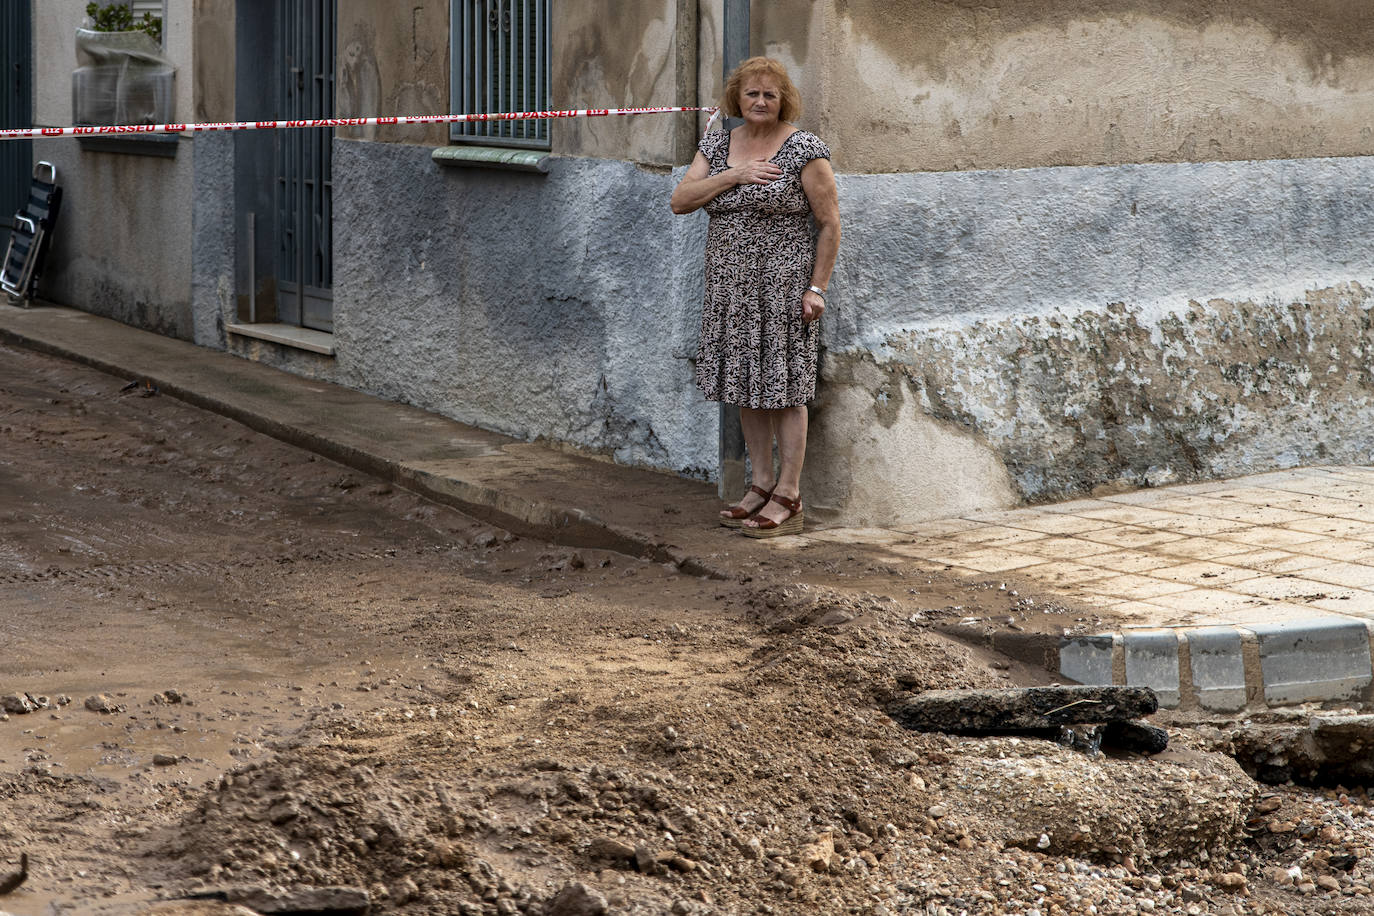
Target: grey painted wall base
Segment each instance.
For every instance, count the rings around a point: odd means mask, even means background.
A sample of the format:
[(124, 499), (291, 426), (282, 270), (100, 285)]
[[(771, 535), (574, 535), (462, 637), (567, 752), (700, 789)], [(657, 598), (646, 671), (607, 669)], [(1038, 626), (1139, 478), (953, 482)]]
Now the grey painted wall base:
[(852, 524), (890, 525), (983, 507), (1060, 499), (1107, 486), (1150, 486), (1308, 464), (1370, 461), (1374, 453), (1374, 332), (1369, 291), (1374, 273), (1374, 236), (1359, 229), (1374, 220), (1374, 161), (1358, 158), (841, 177), (845, 240), (824, 335), (827, 351), (808, 495)]
[[(1105, 634), (1062, 640), (1059, 647), (1058, 670), (1063, 677), (1082, 684), (1148, 686), (1157, 692), (1162, 707), (1226, 712), (1327, 701), (1367, 702), (1374, 698), (1371, 631), (1364, 623), (1350, 619), (1326, 617), (1280, 624), (1129, 631), (1120, 636)], [(1246, 651), (1252, 643), (1258, 651)]]
[(690, 380), (698, 310), (683, 304), (700, 300), (704, 219), (675, 219), (666, 205), (674, 183), (669, 174), (615, 161), (551, 159), (548, 175), (442, 168), (432, 161), (428, 147), (335, 141), (335, 325), (339, 382), (513, 436), (559, 440), (609, 455), (619, 462), (655, 467), (706, 480), (716, 474), (717, 406), (704, 401)]
[(194, 343), (221, 350), (226, 346), (225, 326), (236, 319), (235, 264), (238, 256), (235, 231), (234, 140), (232, 133), (211, 133), (197, 134), (194, 143), (194, 194), (191, 229), (193, 235), (191, 285)]
[[(838, 524), (887, 526), (1087, 493), (1097, 487), (1148, 486), (1309, 464), (1374, 461), (1374, 235), (1374, 167), (1363, 158), (839, 177), (846, 235), (822, 332), (825, 349), (803, 485), (810, 516)], [(170, 291), (157, 314), (142, 315), (124, 291), (118, 308), (91, 297), (91, 309), (424, 408), (511, 436), (565, 442), (625, 462), (707, 480), (719, 477), (716, 405), (703, 401), (691, 381), (701, 289), (706, 216), (673, 217), (666, 203), (679, 174), (613, 160), (550, 158), (548, 174), (441, 168), (428, 147), (336, 140), (334, 164), (335, 360), (325, 364), (279, 348), (226, 340), (222, 329), (244, 291), (244, 142), (210, 135), (196, 140), (195, 213), (185, 315)], [(66, 251), (62, 301), (88, 305), (82, 277), (115, 273)], [(191, 156), (158, 162), (180, 176)]]

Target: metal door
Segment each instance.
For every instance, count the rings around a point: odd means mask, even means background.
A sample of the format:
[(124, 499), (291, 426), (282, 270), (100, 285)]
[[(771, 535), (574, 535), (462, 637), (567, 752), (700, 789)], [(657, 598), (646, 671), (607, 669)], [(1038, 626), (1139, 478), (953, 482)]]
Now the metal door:
[[(332, 332), (332, 204), (331, 151), (334, 129), (313, 128), (277, 130), (276, 175), (278, 319), (282, 322)], [(334, 92), (336, 0), (283, 0), (278, 5), (278, 32), (281, 48), (277, 106), (279, 119), (304, 120), (334, 117)]]
[[(0, 71), (4, 74), (0, 85), (0, 128), (26, 128), (32, 126), (31, 38), (30, 0), (4, 0), (0, 5)], [(15, 212), (21, 209), (27, 199), (32, 167), (32, 143), (27, 140), (0, 140), (0, 228), (0, 252), (9, 238), (8, 228)]]

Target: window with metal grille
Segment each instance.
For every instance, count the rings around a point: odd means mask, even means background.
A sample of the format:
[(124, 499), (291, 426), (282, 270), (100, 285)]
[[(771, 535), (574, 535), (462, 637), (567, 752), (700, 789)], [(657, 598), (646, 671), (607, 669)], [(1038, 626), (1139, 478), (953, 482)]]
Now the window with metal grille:
[[(453, 113), (483, 113), (539, 111), (550, 109), (550, 0), (451, 0), (452, 104)], [(549, 120), (530, 120), (459, 123), (452, 125), (451, 138), (455, 141), (546, 149), (550, 147)]]

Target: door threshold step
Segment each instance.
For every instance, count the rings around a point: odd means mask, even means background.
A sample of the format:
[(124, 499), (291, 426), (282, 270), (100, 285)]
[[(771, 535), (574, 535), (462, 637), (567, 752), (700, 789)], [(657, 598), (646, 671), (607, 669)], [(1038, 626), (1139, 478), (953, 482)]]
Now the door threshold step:
[(330, 333), (281, 323), (264, 323), (247, 324), (237, 323), (226, 325), (226, 331), (234, 335), (262, 340), (286, 346), (330, 356), (335, 356), (334, 335)]

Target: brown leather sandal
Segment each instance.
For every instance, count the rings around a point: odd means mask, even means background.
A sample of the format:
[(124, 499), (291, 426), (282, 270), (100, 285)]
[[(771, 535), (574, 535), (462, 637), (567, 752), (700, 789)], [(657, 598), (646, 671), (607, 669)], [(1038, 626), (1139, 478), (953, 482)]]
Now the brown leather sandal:
[(785, 535), (801, 534), (803, 529), (803, 505), (800, 497), (792, 500), (775, 493), (771, 497), (771, 501), (776, 502), (788, 509), (790, 513), (779, 521), (755, 516), (757, 526), (740, 526), (744, 535), (755, 538), (768, 538)]
[(767, 503), (773, 494), (771, 490), (766, 491), (756, 485), (751, 485), (749, 492), (758, 494), (764, 500), (757, 509), (751, 510), (745, 509), (742, 505), (737, 504), (728, 508), (728, 515), (720, 515), (720, 525), (731, 528), (741, 528), (743, 520), (754, 517)]

